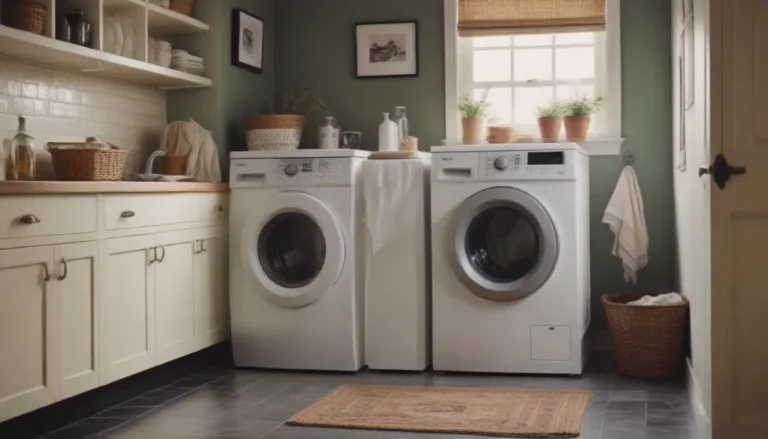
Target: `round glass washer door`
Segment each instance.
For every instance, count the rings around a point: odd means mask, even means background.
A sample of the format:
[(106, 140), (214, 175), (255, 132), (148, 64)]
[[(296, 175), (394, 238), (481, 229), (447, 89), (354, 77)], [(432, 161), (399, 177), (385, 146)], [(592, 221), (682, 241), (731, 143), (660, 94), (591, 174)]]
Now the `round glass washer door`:
[(241, 244), (241, 254), (244, 268), (266, 300), (280, 307), (302, 307), (317, 302), (338, 280), (345, 262), (345, 248), (343, 234), (333, 213), (319, 200), (311, 195), (299, 192), (286, 192), (278, 195), (268, 203), (269, 211), (252, 215), (246, 223)]
[(477, 193), (466, 200), (460, 205), (453, 217), (451, 237), (455, 264), (461, 280), (473, 294), (485, 299), (495, 301), (513, 301), (534, 293), (548, 280), (554, 269), (558, 254), (558, 239), (553, 221), (543, 206), (535, 199), (526, 193), (513, 188), (502, 187), (488, 189)]

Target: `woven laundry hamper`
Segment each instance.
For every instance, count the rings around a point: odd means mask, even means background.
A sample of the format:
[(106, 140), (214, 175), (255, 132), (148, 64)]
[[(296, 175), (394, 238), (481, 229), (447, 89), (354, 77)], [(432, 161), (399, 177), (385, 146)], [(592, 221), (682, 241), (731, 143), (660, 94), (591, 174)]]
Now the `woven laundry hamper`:
[(602, 299), (606, 313), (616, 367), (619, 374), (623, 376), (661, 378), (672, 377), (680, 374), (683, 358), (683, 347), (689, 302), (687, 298), (683, 297), (683, 303), (675, 305), (651, 306), (627, 305), (628, 303), (639, 299), (649, 293), (621, 293), (604, 295)]

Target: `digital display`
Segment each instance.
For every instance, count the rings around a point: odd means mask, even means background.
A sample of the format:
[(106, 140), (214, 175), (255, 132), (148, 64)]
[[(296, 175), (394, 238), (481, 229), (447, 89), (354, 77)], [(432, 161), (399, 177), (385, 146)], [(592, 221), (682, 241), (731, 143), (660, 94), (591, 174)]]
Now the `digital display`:
[(558, 152), (529, 152), (527, 156), (528, 165), (564, 165), (564, 152), (560, 151)]

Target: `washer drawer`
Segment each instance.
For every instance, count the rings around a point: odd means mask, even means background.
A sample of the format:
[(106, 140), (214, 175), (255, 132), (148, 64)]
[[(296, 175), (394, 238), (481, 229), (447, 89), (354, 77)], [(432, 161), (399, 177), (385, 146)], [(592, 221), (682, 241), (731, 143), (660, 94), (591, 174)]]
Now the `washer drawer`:
[(110, 195), (105, 197), (105, 229), (110, 230), (116, 230), (200, 221), (199, 206), (199, 194), (158, 194), (156, 195)]
[(62, 196), (16, 196), (0, 197), (0, 239), (36, 237), (44, 236), (89, 233), (96, 232), (98, 220), (98, 200), (97, 196), (82, 195)]
[(571, 330), (570, 326), (531, 326), (531, 360), (557, 361), (569, 361), (571, 358)]

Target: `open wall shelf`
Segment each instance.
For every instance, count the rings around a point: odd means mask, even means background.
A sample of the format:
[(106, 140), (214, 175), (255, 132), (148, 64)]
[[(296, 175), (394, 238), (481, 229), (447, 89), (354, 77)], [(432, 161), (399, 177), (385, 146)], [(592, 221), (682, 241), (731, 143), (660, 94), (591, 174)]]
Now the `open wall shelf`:
[[(201, 21), (163, 8), (143, 0), (44, 0), (49, 10), (43, 36), (0, 25), (0, 54), (54, 68), (80, 71), (85, 73), (168, 89), (212, 86), (212, 81), (207, 78), (148, 63), (148, 37), (167, 37), (208, 32), (209, 26)], [(130, 17), (136, 41), (132, 58), (104, 52), (104, 16), (118, 14)], [(82, 9), (93, 27), (91, 47), (84, 47), (55, 39), (57, 10)]]

